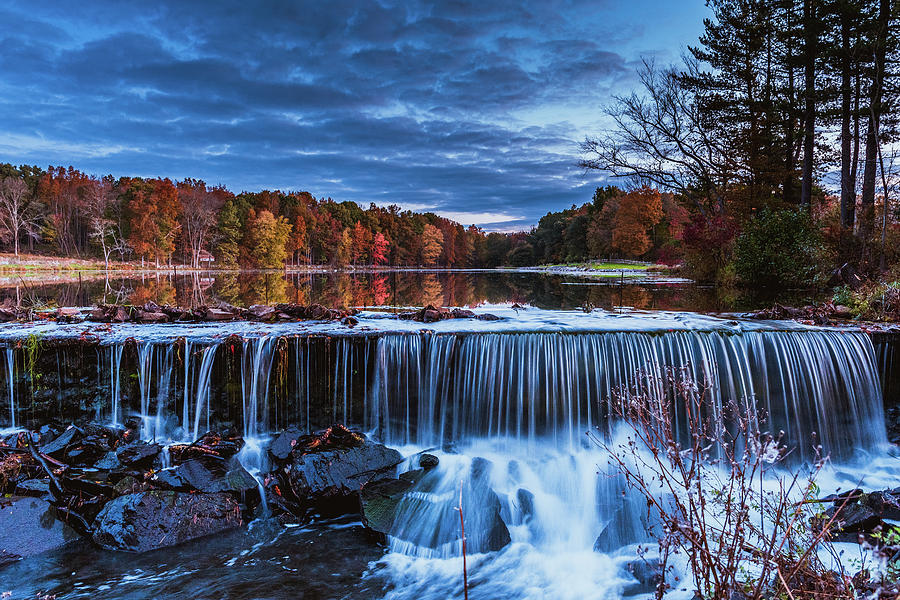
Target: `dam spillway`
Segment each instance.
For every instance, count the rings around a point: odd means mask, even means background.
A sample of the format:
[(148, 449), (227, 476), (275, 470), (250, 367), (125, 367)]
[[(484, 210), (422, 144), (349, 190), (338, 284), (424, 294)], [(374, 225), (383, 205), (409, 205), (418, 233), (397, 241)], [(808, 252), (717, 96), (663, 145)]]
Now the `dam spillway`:
[(0, 414), (2, 426), (15, 427), (47, 420), (121, 422), (132, 415), (142, 418), (142, 437), (163, 441), (194, 439), (209, 429), (233, 427), (246, 438), (263, 436), (292, 424), (311, 431), (339, 421), (366, 430), (386, 444), (439, 446), (480, 437), (545, 443), (573, 449), (585, 443), (585, 432), (608, 427), (610, 400), (617, 390), (664, 378), (667, 369), (685, 369), (695, 381), (708, 383), (710, 410), (719, 411), (734, 401), (765, 414), (769, 430), (784, 431), (787, 441), (805, 453), (818, 443), (832, 456), (848, 456), (857, 448), (875, 448), (886, 443), (884, 428), (870, 425), (884, 422), (883, 386), (894, 386), (893, 338), (852, 329), (818, 328), (778, 322), (749, 322), (677, 313), (647, 315), (568, 314), (534, 310), (502, 313), (498, 322), (410, 324), (375, 313), (361, 316), (359, 326), (234, 323), (191, 325), (56, 325), (50, 335), (39, 325), (0, 328), (7, 407)]

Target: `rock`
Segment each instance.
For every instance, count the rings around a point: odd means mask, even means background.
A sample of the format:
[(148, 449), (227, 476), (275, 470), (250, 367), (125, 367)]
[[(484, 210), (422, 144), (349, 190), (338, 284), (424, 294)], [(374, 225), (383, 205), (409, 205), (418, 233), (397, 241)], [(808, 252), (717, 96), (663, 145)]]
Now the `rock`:
[(354, 327), (355, 326), (359, 323), (358, 319), (352, 316), (347, 316), (341, 321), (343, 325), (350, 327)]
[(113, 322), (118, 322), (120, 323), (128, 321), (128, 315), (126, 309), (122, 306), (115, 306), (111, 312), (112, 313), (107, 315), (109, 320)]
[(83, 431), (78, 427), (71, 425), (60, 435), (53, 440), (40, 448), (41, 452), (57, 459), (61, 459), (65, 457), (68, 447), (77, 443), (83, 438)]
[(844, 305), (835, 305), (833, 311), (833, 316), (837, 318), (848, 319), (852, 317), (852, 310), (848, 307)]
[(600, 553), (611, 553), (619, 547), (619, 540), (617, 540), (614, 534), (615, 528), (612, 523), (607, 522), (596, 539), (593, 546), (593, 551)]
[(291, 426), (273, 439), (268, 450), (271, 456), (278, 461), (282, 461), (287, 460), (299, 439), (304, 436), (303, 432), (297, 427)]
[(422, 468), (403, 473), (396, 479), (386, 479), (364, 486), (360, 493), (360, 512), (367, 527), (374, 531), (381, 533), (387, 533), (394, 529), (400, 500), (425, 476), (425, 472)]
[(661, 564), (658, 559), (637, 559), (626, 563), (625, 570), (637, 581), (625, 587), (622, 595), (627, 596), (652, 593), (656, 591), (658, 585), (664, 581), (664, 575)]
[[(458, 510), (461, 492), (467, 539), (467, 550), (471, 554), (498, 551), (511, 542), (509, 531), (501, 517), (501, 504), (497, 495), (489, 486), (490, 461), (483, 460), (476, 465), (475, 461), (459, 489), (457, 481), (448, 481), (444, 475), (434, 470), (427, 472), (419, 470), (404, 474), (397, 480), (389, 480), (365, 486), (359, 496), (364, 524), (371, 530), (383, 536), (389, 535), (417, 547), (435, 549), (454, 548), (460, 538), (460, 518)], [(410, 526), (416, 522), (428, 524), (423, 527)]]
[(61, 307), (57, 309), (56, 315), (58, 321), (68, 323), (84, 321), (81, 312), (78, 308), (70, 307)]
[(124, 477), (115, 484), (114, 489), (117, 495), (127, 495), (147, 491), (147, 486), (144, 482), (140, 482), (131, 475)]
[(439, 461), (438, 457), (431, 454), (421, 454), (418, 461), (418, 466), (426, 470), (431, 470), (439, 465)]
[(233, 320), (236, 316), (234, 313), (220, 309), (214, 308), (207, 308), (204, 312), (204, 319), (211, 321), (220, 321)]
[(488, 313), (485, 313), (476, 315), (476, 319), (484, 321), (495, 321), (502, 320), (502, 318), (498, 316)]
[(330, 317), (329, 310), (323, 306), (319, 304), (313, 304), (306, 308), (305, 314), (305, 318), (312, 320), (325, 320)]
[(169, 446), (169, 454), (174, 465), (195, 458), (203, 458), (211, 456), (227, 459), (237, 454), (245, 446), (242, 438), (231, 432), (220, 434), (213, 432), (208, 432), (192, 444), (177, 444)]
[(60, 520), (56, 509), (46, 501), (38, 498), (16, 496), (0, 501), (0, 554), (8, 560), (14, 557), (27, 557), (58, 548), (80, 538), (77, 533)]
[(120, 448), (116, 453), (118, 461), (127, 467), (139, 470), (150, 468), (154, 461), (161, 451), (162, 447), (158, 444), (150, 444), (138, 441)]
[(98, 545), (108, 549), (132, 552), (144, 552), (185, 542), (194, 539), (239, 527), (242, 523), (239, 505), (235, 499), (225, 493), (207, 494), (192, 494), (158, 490), (122, 496), (107, 503), (96, 518), (93, 539)]
[(475, 318), (476, 314), (470, 310), (458, 308), (454, 308), (451, 312), (452, 318)]
[(167, 322), (169, 317), (165, 313), (159, 312), (148, 312), (143, 310), (137, 312), (137, 317), (138, 321), (154, 323)]
[(276, 310), (274, 307), (263, 305), (253, 305), (248, 308), (249, 313), (254, 319), (265, 320), (275, 317)]
[(49, 480), (45, 479), (29, 479), (18, 483), (17, 482), (15, 493), (20, 496), (25, 496), (42, 497), (50, 493)]
[[(258, 489), (258, 481), (234, 458), (227, 460), (212, 459), (193, 459), (171, 469), (164, 469), (157, 474), (157, 480), (169, 487), (182, 491), (195, 490), (206, 493), (228, 492), (242, 495)], [(167, 474), (160, 477), (163, 473)]]
[(292, 463), (288, 466), (288, 476), (294, 490), (301, 496), (311, 496), (319, 499), (337, 496), (349, 496), (357, 493), (365, 484), (393, 476), (392, 470), (402, 461), (402, 455), (397, 451), (366, 439), (362, 445), (348, 448), (308, 452), (304, 453), (295, 446)]
[(831, 540), (842, 542), (858, 542), (861, 536), (864, 537), (879, 527), (884, 527), (885, 523), (879, 515), (863, 502), (852, 502), (841, 508), (834, 506), (825, 511), (824, 516), (818, 517), (819, 523), (826, 523), (837, 513), (837, 517), (831, 529)]
[(110, 451), (94, 463), (94, 467), (101, 470), (110, 471), (120, 468), (122, 466), (115, 451)]
[(534, 495), (533, 493), (523, 488), (519, 488), (516, 493), (516, 500), (520, 511), (524, 519), (527, 521), (533, 518), (535, 514)]

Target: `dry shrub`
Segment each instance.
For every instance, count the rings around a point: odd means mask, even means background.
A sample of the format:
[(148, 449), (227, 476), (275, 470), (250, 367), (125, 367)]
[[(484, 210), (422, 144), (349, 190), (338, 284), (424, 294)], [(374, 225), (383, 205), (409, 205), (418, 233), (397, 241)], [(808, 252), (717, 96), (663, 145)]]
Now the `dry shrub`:
[[(800, 599), (854, 597), (854, 581), (840, 566), (840, 558), (826, 541), (832, 522), (811, 527), (821, 510), (815, 480), (825, 461), (819, 457), (803, 476), (779, 474), (774, 468), (789, 454), (780, 435), (762, 431), (758, 412), (736, 402), (723, 408), (708, 400), (709, 386), (696, 384), (686, 369), (668, 369), (662, 380), (643, 374), (637, 387), (620, 391), (613, 400), (613, 412), (629, 426), (625, 442), (595, 440), (609, 452), (610, 461), (626, 479), (629, 485), (643, 496), (658, 525), (653, 533), (658, 539), (662, 573), (673, 571), (673, 557), (679, 557), (689, 568), (697, 596), (712, 600), (779, 598)], [(662, 598), (669, 586), (664, 580), (657, 586), (657, 598)], [(837, 568), (823, 564), (820, 551), (830, 555)]]

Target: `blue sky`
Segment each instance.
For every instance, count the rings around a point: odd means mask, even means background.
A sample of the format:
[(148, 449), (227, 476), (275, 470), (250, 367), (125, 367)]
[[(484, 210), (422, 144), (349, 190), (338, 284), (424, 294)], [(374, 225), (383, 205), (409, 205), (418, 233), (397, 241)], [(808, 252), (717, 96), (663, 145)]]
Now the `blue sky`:
[(708, 12), (702, 0), (564, 1), (553, 0), (497, 2), (481, 0), (375, 2), (371, 0), (283, 2), (211, 1), (17, 2), (0, 3), (0, 115), (0, 162), (70, 165), (95, 174), (200, 178), (238, 192), (265, 189), (306, 190), (317, 196), (431, 211), (490, 230), (527, 229), (548, 211), (588, 201), (601, 176), (578, 169), (578, 141), (606, 126), (602, 110), (614, 94), (633, 89), (635, 64), (644, 56), (665, 63), (676, 62), (685, 45), (695, 43)]

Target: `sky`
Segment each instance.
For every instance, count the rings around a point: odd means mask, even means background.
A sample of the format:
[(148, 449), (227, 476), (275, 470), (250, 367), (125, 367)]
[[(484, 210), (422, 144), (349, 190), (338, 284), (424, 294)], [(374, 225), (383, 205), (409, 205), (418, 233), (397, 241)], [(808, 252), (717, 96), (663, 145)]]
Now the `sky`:
[(350, 0), (188, 2), (183, 0), (92, 2), (3, 0), (0, 13), (0, 162), (72, 166), (96, 175), (196, 178), (237, 191), (308, 191), (315, 196), (434, 212), (460, 222), (498, 231), (528, 230), (545, 213), (588, 202), (605, 175), (579, 169), (579, 142), (609, 126), (603, 112), (615, 96), (635, 89), (635, 70), (644, 56), (663, 64), (676, 63), (687, 45), (695, 43), (708, 12), (702, 0), (514, 0), (454, 0), (445, 2)]

